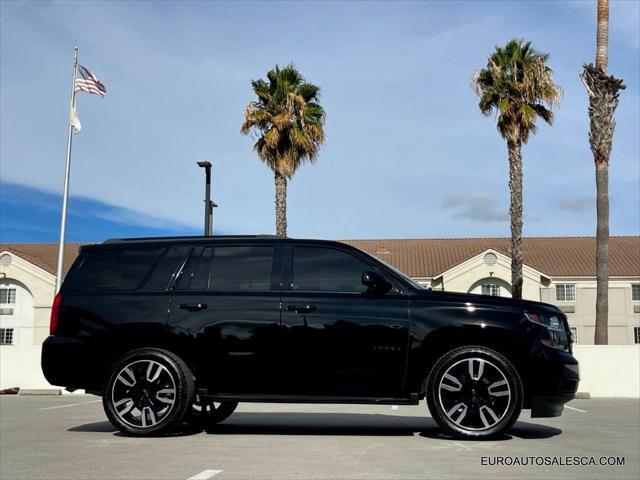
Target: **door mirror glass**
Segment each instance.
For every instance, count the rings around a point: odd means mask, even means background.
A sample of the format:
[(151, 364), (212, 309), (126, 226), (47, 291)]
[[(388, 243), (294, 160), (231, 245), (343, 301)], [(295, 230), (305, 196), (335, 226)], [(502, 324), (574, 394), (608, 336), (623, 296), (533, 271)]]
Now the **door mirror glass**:
[(368, 288), (368, 292), (380, 295), (383, 295), (390, 291), (392, 287), (392, 284), (386, 280), (384, 276), (377, 272), (371, 271), (365, 271), (362, 275), (362, 284)]

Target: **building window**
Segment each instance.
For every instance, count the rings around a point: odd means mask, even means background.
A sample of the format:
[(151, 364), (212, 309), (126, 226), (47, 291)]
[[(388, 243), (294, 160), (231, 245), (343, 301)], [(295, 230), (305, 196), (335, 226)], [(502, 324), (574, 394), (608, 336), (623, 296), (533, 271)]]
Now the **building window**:
[(481, 287), (481, 291), (482, 295), (499, 296), (501, 296), (501, 289), (500, 285), (494, 284), (483, 284)]
[(575, 302), (576, 296), (576, 288), (575, 284), (556, 284), (556, 301), (565, 302)]
[(640, 327), (634, 327), (634, 343), (636, 344), (640, 344)]
[(0, 304), (15, 304), (16, 298), (16, 289), (14, 288), (0, 288)]
[(640, 301), (640, 283), (636, 283), (638, 284), (633, 284), (631, 285), (632, 291), (632, 301)]
[(572, 342), (577, 344), (578, 342), (578, 338), (577, 327), (573, 327), (571, 326), (569, 327), (570, 331), (572, 340)]
[(14, 329), (10, 328), (0, 328), (0, 345), (12, 345), (13, 343), (13, 333)]

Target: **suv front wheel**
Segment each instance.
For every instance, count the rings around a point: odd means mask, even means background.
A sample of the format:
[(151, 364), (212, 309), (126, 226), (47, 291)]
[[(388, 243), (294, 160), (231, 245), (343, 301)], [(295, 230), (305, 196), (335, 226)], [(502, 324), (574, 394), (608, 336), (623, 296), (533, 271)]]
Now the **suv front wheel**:
[(181, 358), (169, 351), (151, 348), (130, 351), (114, 363), (103, 393), (103, 405), (107, 416), (114, 427), (128, 434), (138, 436), (168, 434), (180, 425), (193, 404), (195, 390), (193, 376), (189, 368)]
[(470, 439), (481, 439), (493, 437), (502, 433), (509, 429), (517, 419), (522, 409), (523, 389), (519, 375), (511, 363), (501, 354), (491, 349), (478, 346), (470, 346), (455, 349), (443, 355), (432, 368), (427, 384), (427, 403), (433, 418), (445, 432), (457, 438)]

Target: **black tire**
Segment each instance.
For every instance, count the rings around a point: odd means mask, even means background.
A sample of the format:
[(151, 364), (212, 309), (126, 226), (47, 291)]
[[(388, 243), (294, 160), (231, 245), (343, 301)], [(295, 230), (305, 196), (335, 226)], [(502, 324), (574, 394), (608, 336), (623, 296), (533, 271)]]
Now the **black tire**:
[(498, 436), (510, 428), (517, 419), (522, 409), (523, 395), (522, 382), (515, 368), (503, 355), (489, 348), (478, 346), (468, 346), (455, 349), (444, 354), (436, 363), (430, 373), (427, 383), (427, 404), (432, 417), (446, 433), (456, 438), (481, 440)]
[(238, 402), (229, 401), (215, 402), (202, 402), (197, 393), (194, 402), (190, 411), (187, 415), (186, 420), (190, 425), (207, 427), (214, 425), (223, 421), (230, 416), (234, 412), (238, 405)]
[(103, 391), (103, 407), (109, 420), (115, 428), (129, 435), (136, 436), (155, 436), (168, 434), (181, 425), (194, 400), (195, 390), (193, 375), (189, 368), (181, 358), (169, 351), (153, 348), (144, 348), (131, 351), (122, 356), (113, 364)]

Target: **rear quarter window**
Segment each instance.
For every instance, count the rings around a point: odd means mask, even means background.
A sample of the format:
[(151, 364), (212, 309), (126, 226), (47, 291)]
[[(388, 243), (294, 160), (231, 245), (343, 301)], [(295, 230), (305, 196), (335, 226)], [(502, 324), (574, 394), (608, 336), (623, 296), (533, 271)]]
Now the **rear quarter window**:
[(102, 291), (109, 290), (128, 291), (137, 289), (156, 262), (166, 249), (162, 247), (142, 247), (140, 248), (123, 248), (101, 249), (86, 252), (78, 266), (74, 268), (65, 283), (65, 290), (80, 291)]

